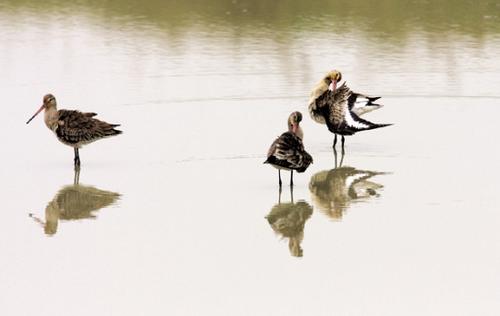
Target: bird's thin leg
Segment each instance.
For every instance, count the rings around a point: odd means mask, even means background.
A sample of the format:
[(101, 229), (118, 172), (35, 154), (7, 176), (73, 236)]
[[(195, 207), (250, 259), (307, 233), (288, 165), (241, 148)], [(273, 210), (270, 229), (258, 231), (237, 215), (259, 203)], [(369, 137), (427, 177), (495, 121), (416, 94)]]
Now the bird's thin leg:
[(342, 146), (342, 154), (344, 154), (344, 150), (345, 138), (343, 134), (342, 136), (341, 142)]
[(333, 134), (336, 135), (334, 137), (333, 146), (331, 146), (335, 149), (337, 141), (337, 134)]
[(280, 169), (278, 169), (279, 179), (279, 186), (281, 190), (282, 182), (280, 173)]
[(337, 152), (335, 147), (333, 147), (334, 157), (335, 161), (335, 165), (334, 168), (337, 168)]
[(76, 166), (75, 165), (74, 176), (74, 185), (78, 185), (79, 184), (80, 168)]
[(77, 168), (78, 170), (80, 166), (79, 149), (75, 147), (74, 149), (74, 153), (75, 155), (74, 159), (75, 171)]
[(294, 203), (293, 196), (293, 186), (290, 186), (290, 191), (291, 201), (292, 205)]
[(293, 170), (291, 170), (290, 181), (290, 185), (292, 188), (293, 184)]

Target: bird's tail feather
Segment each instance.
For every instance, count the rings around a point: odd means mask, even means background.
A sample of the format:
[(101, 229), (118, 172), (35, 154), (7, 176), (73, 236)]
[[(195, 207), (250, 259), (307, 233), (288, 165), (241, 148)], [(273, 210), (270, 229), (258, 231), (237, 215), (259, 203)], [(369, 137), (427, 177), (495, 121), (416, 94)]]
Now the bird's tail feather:
[(365, 97), (369, 100), (368, 101), (367, 105), (372, 105), (373, 103), (373, 101), (375, 101), (381, 98), (382, 97), (367, 97), (369, 96)]
[(350, 113), (355, 123), (349, 127), (355, 131), (355, 132), (369, 130), (394, 125), (392, 124), (381, 124), (373, 123), (364, 119), (360, 118), (359, 116), (354, 113)]
[(372, 103), (368, 103), (361, 106), (356, 106), (352, 108), (352, 113), (353, 111), (356, 115), (360, 116), (372, 111), (379, 109), (384, 106), (382, 104)]

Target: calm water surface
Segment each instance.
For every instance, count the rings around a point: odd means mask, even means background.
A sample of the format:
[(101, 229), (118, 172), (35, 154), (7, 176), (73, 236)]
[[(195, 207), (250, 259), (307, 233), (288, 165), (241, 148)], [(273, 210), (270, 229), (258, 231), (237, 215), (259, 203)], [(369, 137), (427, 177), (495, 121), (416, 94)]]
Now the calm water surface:
[[(500, 151), (495, 137), (500, 105), (500, 1), (376, 1), (286, 1), (164, 1), (80, 1), (75, 4), (55, 1), (4, 1), (0, 3), (0, 61), (3, 108), (0, 129), (3, 139), (0, 188), (3, 192), (3, 228), (0, 232), (0, 314), (7, 315), (496, 315), (500, 312), (500, 200), (498, 189)], [(396, 123), (391, 127), (348, 137), (346, 155), (335, 157), (331, 149), (332, 135), (308, 118), (306, 105), (310, 88), (331, 68), (340, 69), (351, 88), (383, 96), (385, 108), (366, 117), (372, 121)], [(25, 125), (48, 91), (56, 95), (60, 108), (94, 111), (107, 121), (122, 124), (124, 135), (92, 144), (81, 151), (82, 172), (75, 176), (72, 166), (73, 150), (58, 143), (39, 117)], [(279, 193), (275, 169), (261, 164), (269, 145), (286, 127), (286, 118), (293, 109), (304, 112), (305, 143), (315, 162), (305, 173), (296, 175), (293, 192), (286, 184)]]

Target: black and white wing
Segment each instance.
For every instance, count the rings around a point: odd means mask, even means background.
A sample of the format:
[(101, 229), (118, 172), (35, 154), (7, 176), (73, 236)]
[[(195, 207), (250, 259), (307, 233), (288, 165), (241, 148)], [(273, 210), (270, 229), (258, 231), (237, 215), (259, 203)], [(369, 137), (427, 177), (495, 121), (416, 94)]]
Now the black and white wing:
[(366, 113), (384, 107), (382, 105), (374, 102), (382, 97), (373, 97), (369, 96), (359, 93), (352, 92), (348, 100), (349, 109), (357, 115), (360, 116)]
[(329, 102), (329, 119), (327, 124), (332, 131), (344, 135), (351, 135), (359, 131), (361, 131), (373, 129), (391, 125), (392, 124), (376, 124), (361, 118), (352, 110), (356, 101), (360, 94), (354, 94), (348, 87), (344, 81), (344, 84), (334, 92), (329, 91), (329, 96), (325, 102)]

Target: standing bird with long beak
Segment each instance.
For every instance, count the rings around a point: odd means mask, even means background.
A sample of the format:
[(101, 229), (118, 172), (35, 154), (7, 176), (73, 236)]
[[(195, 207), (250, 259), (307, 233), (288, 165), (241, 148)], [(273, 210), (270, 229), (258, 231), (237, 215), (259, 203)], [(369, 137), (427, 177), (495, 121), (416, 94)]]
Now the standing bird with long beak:
[(118, 124), (110, 124), (95, 118), (96, 113), (85, 113), (74, 110), (57, 110), (57, 105), (55, 97), (51, 94), (44, 95), (42, 107), (25, 123), (27, 124), (44, 109), (44, 120), (47, 127), (54, 132), (58, 139), (64, 144), (74, 148), (74, 164), (76, 169), (79, 169), (80, 165), (79, 150), (82, 146), (103, 138), (121, 134), (123, 132), (114, 128), (121, 125)]
[(342, 135), (342, 149), (344, 151), (345, 135), (352, 135), (357, 132), (393, 125), (391, 124), (376, 124), (360, 118), (359, 116), (371, 111), (381, 108), (384, 105), (373, 103), (381, 97), (372, 97), (351, 91), (345, 82), (337, 89), (338, 84), (342, 79), (342, 75), (338, 70), (333, 70), (326, 74), (325, 76), (312, 90), (308, 106), (309, 112), (313, 120), (321, 124), (326, 124), (330, 132), (335, 134), (333, 145), (334, 150), (337, 142), (337, 134)]
[(270, 147), (267, 156), (267, 160), (263, 163), (268, 163), (278, 169), (279, 179), (279, 185), (281, 189), (282, 184), (280, 171), (283, 169), (291, 171), (290, 182), (290, 186), (293, 186), (293, 169), (300, 173), (304, 172), (313, 161), (312, 156), (305, 151), (303, 143), (303, 132), (299, 124), (302, 119), (302, 114), (299, 112), (294, 112), (290, 114), (287, 122), (288, 126), (288, 131), (284, 133), (275, 140)]

